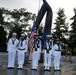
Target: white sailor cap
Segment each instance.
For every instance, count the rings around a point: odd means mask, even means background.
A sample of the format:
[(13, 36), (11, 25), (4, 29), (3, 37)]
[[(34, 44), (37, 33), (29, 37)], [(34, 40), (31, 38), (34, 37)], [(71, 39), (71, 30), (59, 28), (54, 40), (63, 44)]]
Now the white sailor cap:
[(61, 39), (57, 38), (56, 41), (59, 41)]
[(12, 32), (12, 35), (16, 35), (18, 34), (14, 32), (13, 34)]
[(25, 36), (24, 32), (22, 35), (21, 33), (21, 36)]
[(53, 35), (48, 35), (46, 36), (51, 38), (52, 36)]

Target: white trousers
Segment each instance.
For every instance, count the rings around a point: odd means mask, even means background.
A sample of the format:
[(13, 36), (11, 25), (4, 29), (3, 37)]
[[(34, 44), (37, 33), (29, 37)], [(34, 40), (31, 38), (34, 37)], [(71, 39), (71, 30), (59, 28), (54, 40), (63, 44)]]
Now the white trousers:
[(60, 67), (60, 64), (61, 52), (57, 51), (55, 51), (54, 56), (54, 67)]
[(46, 66), (50, 67), (51, 65), (51, 54), (49, 53), (50, 54), (45, 54), (44, 52), (44, 64), (45, 68)]
[(18, 50), (18, 63), (19, 67), (21, 64), (23, 68), (23, 66), (25, 57), (25, 52), (23, 51)]
[(16, 52), (14, 52), (8, 51), (8, 67), (14, 67), (15, 61)]
[(40, 60), (40, 57), (41, 53), (38, 53), (38, 60)]
[(36, 68), (36, 70), (38, 66), (39, 54), (37, 51), (34, 51), (32, 54), (32, 68)]

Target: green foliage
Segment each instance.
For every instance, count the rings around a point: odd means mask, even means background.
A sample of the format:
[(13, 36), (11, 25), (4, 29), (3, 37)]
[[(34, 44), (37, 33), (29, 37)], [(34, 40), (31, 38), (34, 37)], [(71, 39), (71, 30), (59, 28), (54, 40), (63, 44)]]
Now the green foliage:
[(7, 35), (9, 39), (11, 37), (13, 32), (16, 32), (17, 34), (17, 38), (20, 38), (22, 32), (23, 33), (29, 33), (31, 29), (31, 23), (33, 23), (36, 18), (36, 15), (29, 12), (24, 8), (18, 9), (9, 10), (4, 8), (0, 8), (0, 45), (2, 48), (2, 44), (6, 43), (6, 37)]
[[(6, 42), (6, 32), (2, 26), (0, 26), (0, 43), (4, 43)], [(1, 42), (1, 41), (2, 41), (3, 42)]]
[(31, 28), (30, 30), (31, 26), (31, 22), (29, 25), (30, 20), (32, 22), (35, 20), (36, 16), (36, 15), (29, 12), (26, 12), (28, 11), (24, 8), (19, 9), (15, 9), (11, 11), (7, 9), (3, 8), (0, 8), (1, 13), (0, 11), (1, 14), (0, 17), (1, 20), (0, 21), (1, 25), (5, 28), (6, 31), (9, 31), (9, 37), (11, 37), (11, 33), (13, 32), (17, 32), (18, 35), (17, 35), (19, 39), (21, 33), (23, 33), (28, 32), (26, 33), (30, 32)]
[(54, 38), (59, 38), (62, 43), (66, 43), (66, 41), (64, 40), (66, 40), (65, 36), (67, 35), (68, 29), (68, 23), (66, 23), (66, 18), (63, 7), (62, 10), (60, 7), (57, 13), (57, 17), (56, 17), (54, 25), (55, 25), (55, 28), (53, 29), (54, 31), (53, 36), (54, 34)]
[(41, 24), (38, 29), (38, 33), (41, 37), (42, 36), (44, 27), (41, 25), (43, 24)]
[(4, 26), (0, 26), (0, 52), (3, 51), (1, 52), (6, 51), (6, 32), (3, 27)]
[(13, 29), (11, 30), (8, 38), (10, 38), (11, 37), (13, 32), (16, 32), (17, 34), (17, 38), (19, 39), (21, 35), (22, 28), (20, 27), (14, 26), (16, 27), (11, 28)]
[(72, 20), (72, 22), (70, 26), (71, 26), (70, 36), (69, 41), (70, 43), (69, 44), (72, 48), (76, 47), (76, 8), (74, 8), (74, 16), (69, 20)]
[(0, 8), (0, 25), (3, 25), (4, 21), (4, 19), (2, 15), (2, 11), (3, 12)]
[(76, 56), (76, 47), (75, 48), (74, 46), (73, 51)]
[(0, 11), (0, 43), (5, 43), (6, 41), (6, 31), (5, 31), (3, 26), (4, 22), (3, 14), (3, 10), (1, 8)]
[[(33, 23), (36, 19), (36, 15), (32, 13), (27, 11), (25, 8), (17, 9), (9, 10), (4, 8), (0, 8), (0, 42), (1, 44), (6, 43), (6, 36), (9, 36), (9, 39), (12, 35), (12, 32), (16, 32), (17, 34), (17, 38), (19, 38), (22, 32), (23, 33), (27, 33), (29, 35), (30, 32), (32, 27), (31, 28), (31, 24), (33, 24)], [(53, 37), (54, 35), (54, 39), (58, 37), (62, 43), (69, 45), (70, 48), (71, 46), (72, 50), (75, 46), (76, 48), (76, 8), (74, 8), (74, 16), (69, 20), (72, 20), (72, 22), (70, 26), (71, 26), (71, 30), (69, 32), (68, 29), (68, 23), (66, 22), (66, 18), (67, 18), (65, 14), (65, 12), (63, 8), (59, 8), (59, 10), (57, 12), (57, 16), (55, 20), (55, 24), (54, 22), (55, 28), (52, 30), (54, 30)], [(40, 36), (42, 36), (44, 27), (41, 25), (43, 24), (41, 24), (38, 29), (38, 32)], [(67, 37), (68, 34), (70, 38), (67, 39), (66, 37)]]
[[(11, 12), (11, 16), (14, 21), (14, 22), (12, 22), (12, 24), (11, 24), (13, 26), (12, 28), (13, 28), (12, 31), (9, 32), (13, 32), (13, 29), (15, 32), (17, 32), (18, 35), (18, 39), (20, 36), (21, 33), (25, 33), (26, 32), (26, 33), (29, 33), (31, 31), (31, 24), (29, 24), (29, 22), (34, 22), (35, 19), (36, 19), (36, 15), (26, 11), (26, 9), (22, 8), (18, 10), (17, 9), (15, 9)], [(18, 31), (20, 31), (18, 32)], [(19, 33), (19, 32), (21, 32)]]

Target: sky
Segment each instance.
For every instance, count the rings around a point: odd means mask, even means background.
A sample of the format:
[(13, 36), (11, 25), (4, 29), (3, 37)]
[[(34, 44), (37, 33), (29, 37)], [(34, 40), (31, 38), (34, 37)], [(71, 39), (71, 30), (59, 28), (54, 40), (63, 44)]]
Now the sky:
[[(0, 0), (0, 7), (4, 7), (10, 9), (10, 10), (14, 9), (18, 8), (16, 9), (22, 8), (26, 8), (27, 10), (27, 11), (37, 14), (38, 12), (39, 7), (40, 8), (43, 2), (41, 1), (43, 0)], [(73, 10), (74, 7), (75, 9), (76, 5), (76, 0), (46, 0), (49, 4), (51, 7), (53, 11), (53, 24), (55, 21), (56, 16), (57, 18), (56, 12), (58, 11), (59, 7), (64, 8), (65, 9), (65, 13), (67, 16), (67, 22), (70, 22), (69, 18), (70, 20), (70, 16), (71, 17), (74, 15)], [(39, 6), (40, 3), (40, 7)]]

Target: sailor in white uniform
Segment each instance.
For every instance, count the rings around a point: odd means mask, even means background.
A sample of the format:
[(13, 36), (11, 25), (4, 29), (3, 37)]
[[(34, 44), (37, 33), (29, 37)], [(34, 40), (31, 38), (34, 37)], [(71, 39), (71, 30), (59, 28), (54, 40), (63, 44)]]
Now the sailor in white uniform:
[(47, 35), (47, 38), (45, 44), (45, 45), (44, 58), (44, 64), (45, 70), (44, 68), (45, 72), (47, 69), (49, 72), (51, 64), (51, 59), (52, 51), (53, 43), (51, 39), (52, 37), (52, 35)]
[(41, 51), (41, 36), (39, 36), (39, 40), (40, 48), (39, 46), (40, 51), (39, 49), (39, 55), (38, 53), (39, 57), (39, 61), (40, 61)]
[(25, 34), (21, 34), (21, 39), (20, 37), (17, 47), (18, 45), (18, 69), (23, 69), (23, 67), (25, 56), (26, 53), (28, 48), (28, 43), (26, 39), (25, 41)]
[(32, 70), (37, 70), (38, 66), (39, 56), (41, 51), (40, 47), (41, 49), (41, 42), (38, 38), (38, 34), (35, 34), (34, 41), (34, 46), (32, 56)]
[(56, 70), (60, 71), (60, 64), (61, 52), (61, 45), (59, 39), (56, 39), (56, 43), (53, 47), (54, 55), (54, 62), (55, 72)]
[(16, 53), (17, 49), (18, 39), (16, 37), (17, 34), (16, 33), (12, 33), (12, 38), (10, 38), (7, 44), (8, 57), (8, 69), (13, 69), (14, 68), (15, 60)]

